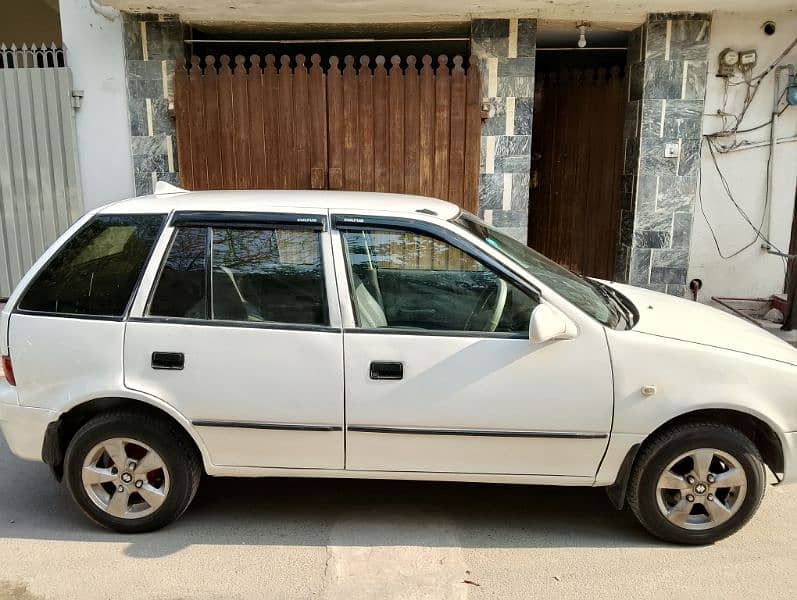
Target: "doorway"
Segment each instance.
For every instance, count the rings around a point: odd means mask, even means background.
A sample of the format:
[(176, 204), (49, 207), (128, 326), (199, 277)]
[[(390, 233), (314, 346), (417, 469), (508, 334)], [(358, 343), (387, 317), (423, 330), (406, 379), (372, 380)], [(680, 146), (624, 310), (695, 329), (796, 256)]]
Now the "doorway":
[[(540, 47), (537, 55), (532, 148), (528, 245), (568, 268), (585, 276), (612, 279), (620, 225), (623, 126), (626, 97), (625, 69), (626, 51), (624, 47), (584, 49), (561, 47)], [(619, 42), (624, 46), (625, 33)]]

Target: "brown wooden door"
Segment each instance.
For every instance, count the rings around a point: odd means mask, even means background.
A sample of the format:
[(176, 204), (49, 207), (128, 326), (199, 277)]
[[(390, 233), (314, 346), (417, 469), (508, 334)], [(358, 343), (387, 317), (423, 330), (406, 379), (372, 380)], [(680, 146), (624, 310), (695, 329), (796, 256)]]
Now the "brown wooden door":
[(622, 138), (625, 98), (625, 88), (620, 68), (585, 70), (572, 68), (552, 73), (538, 73), (535, 91), (532, 170), (529, 221), (529, 245), (566, 267), (585, 275), (609, 279), (613, 277), (615, 253), (619, 234), (622, 163)]
[(190, 65), (178, 64), (175, 74), (175, 112), (181, 184), (188, 189), (339, 189), (419, 194), (447, 199), (471, 211), (477, 210), (481, 115), (481, 81), (477, 61), (472, 58), (466, 71), (462, 57), (439, 56), (434, 66), (431, 56), (424, 56), (418, 66), (415, 56), (391, 58), (389, 66), (383, 57), (345, 57), (342, 64), (334, 55), (323, 69), (318, 54), (311, 56), (309, 69), (304, 55), (280, 57), (278, 66), (274, 56), (236, 56), (232, 65), (229, 57), (192, 57)]

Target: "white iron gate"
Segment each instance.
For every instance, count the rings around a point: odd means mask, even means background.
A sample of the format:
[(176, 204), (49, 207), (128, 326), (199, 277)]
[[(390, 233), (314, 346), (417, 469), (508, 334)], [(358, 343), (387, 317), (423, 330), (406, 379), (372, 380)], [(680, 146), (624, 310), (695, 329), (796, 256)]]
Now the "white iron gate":
[(54, 47), (9, 47), (2, 45), (0, 49), (0, 298), (7, 297), (30, 266), (59, 235), (83, 213), (81, 198), (73, 104), (71, 71), (64, 66), (63, 51)]

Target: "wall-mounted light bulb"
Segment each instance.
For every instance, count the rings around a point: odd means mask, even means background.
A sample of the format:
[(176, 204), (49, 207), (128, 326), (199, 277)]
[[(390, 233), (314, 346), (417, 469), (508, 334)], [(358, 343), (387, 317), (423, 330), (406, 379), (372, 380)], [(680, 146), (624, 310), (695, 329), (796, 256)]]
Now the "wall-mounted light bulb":
[(585, 48), (587, 44), (586, 35), (586, 31), (589, 26), (589, 24), (581, 22), (576, 26), (579, 30), (580, 34), (577, 44), (578, 48)]

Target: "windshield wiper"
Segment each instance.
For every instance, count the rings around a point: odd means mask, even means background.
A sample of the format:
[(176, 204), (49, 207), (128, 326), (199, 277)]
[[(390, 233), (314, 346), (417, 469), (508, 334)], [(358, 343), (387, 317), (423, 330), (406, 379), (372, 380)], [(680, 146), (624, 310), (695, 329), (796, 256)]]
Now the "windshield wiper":
[(622, 317), (625, 322), (625, 329), (629, 329), (634, 325), (635, 319), (635, 314), (633, 310), (627, 306), (623, 299), (618, 292), (611, 287), (598, 281), (587, 279), (594, 288), (598, 290), (601, 295), (608, 300), (614, 309), (615, 313)]
[(618, 307), (622, 310), (629, 330), (635, 324), (636, 318), (636, 314), (632, 307), (629, 306), (626, 298), (619, 292), (610, 286), (604, 285), (608, 293), (612, 296)]

